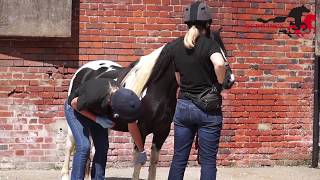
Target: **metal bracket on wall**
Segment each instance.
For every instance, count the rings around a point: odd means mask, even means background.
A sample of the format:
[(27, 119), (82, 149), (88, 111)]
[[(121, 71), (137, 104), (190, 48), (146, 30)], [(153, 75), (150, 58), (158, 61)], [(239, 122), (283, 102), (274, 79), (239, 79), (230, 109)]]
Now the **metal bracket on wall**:
[(12, 36), (35, 37), (71, 37), (72, 6), (72, 0), (54, 0), (56, 1), (48, 0), (0, 0), (0, 36)]

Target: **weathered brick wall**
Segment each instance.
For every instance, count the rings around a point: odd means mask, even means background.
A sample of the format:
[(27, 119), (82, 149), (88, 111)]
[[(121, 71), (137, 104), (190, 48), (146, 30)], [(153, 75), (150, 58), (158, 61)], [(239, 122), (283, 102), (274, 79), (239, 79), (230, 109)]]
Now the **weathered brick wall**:
[[(72, 38), (36, 38), (0, 37), (0, 168), (52, 168), (59, 167), (63, 158), (64, 141), (66, 136), (66, 125), (62, 105), (66, 97), (68, 84), (77, 67), (88, 61), (104, 59), (113, 60), (125, 65), (176, 37), (184, 34), (186, 27), (182, 22), (182, 5), (190, 4), (190, 1), (174, 0), (81, 0), (73, 0)], [(223, 26), (223, 36), (237, 80), (235, 87), (224, 93), (224, 122), (219, 155), (219, 165), (252, 166), (308, 164), (311, 155), (313, 95), (312, 95), (314, 36), (313, 32), (304, 37), (294, 39), (278, 32), (279, 28), (259, 28), (250, 26), (259, 23), (255, 20), (260, 17), (267, 18), (287, 15), (292, 8), (305, 4), (314, 13), (314, 0), (297, 1), (287, 0), (265, 1), (225, 1), (207, 1), (213, 9), (213, 30)], [(114, 166), (129, 166), (131, 161), (132, 143), (127, 133), (112, 132), (108, 164)], [(160, 166), (169, 166), (172, 155), (173, 138), (171, 133), (162, 150), (160, 160)], [(196, 153), (192, 150), (190, 164), (195, 165)], [(152, 137), (148, 137), (148, 148)], [(289, 26), (287, 21), (284, 25)]]

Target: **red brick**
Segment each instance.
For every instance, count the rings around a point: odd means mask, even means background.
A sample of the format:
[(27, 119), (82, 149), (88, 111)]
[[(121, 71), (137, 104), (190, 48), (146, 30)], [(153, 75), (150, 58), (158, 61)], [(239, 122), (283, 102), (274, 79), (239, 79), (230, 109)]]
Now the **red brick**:
[(25, 155), (25, 151), (23, 150), (16, 150), (15, 153), (16, 156), (24, 156)]

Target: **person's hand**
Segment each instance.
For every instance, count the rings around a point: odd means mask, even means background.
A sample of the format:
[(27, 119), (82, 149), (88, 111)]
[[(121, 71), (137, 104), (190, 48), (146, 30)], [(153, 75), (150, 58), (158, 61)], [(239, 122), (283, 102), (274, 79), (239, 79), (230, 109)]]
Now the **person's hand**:
[(114, 124), (113, 121), (112, 122), (109, 118), (101, 116), (97, 116), (96, 119), (96, 121), (95, 122), (104, 128), (112, 128)]
[(135, 165), (139, 164), (144, 165), (146, 163), (147, 157), (146, 152), (144, 151), (140, 152), (139, 151), (136, 159), (134, 163)]

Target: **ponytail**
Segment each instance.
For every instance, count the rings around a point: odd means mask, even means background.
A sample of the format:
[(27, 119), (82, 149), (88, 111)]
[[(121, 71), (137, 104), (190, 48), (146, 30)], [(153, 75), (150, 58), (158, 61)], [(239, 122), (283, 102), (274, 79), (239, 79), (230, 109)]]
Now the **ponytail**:
[(194, 48), (196, 40), (200, 34), (199, 30), (197, 29), (195, 25), (193, 25), (186, 34), (184, 38), (184, 44), (186, 48), (190, 49)]

